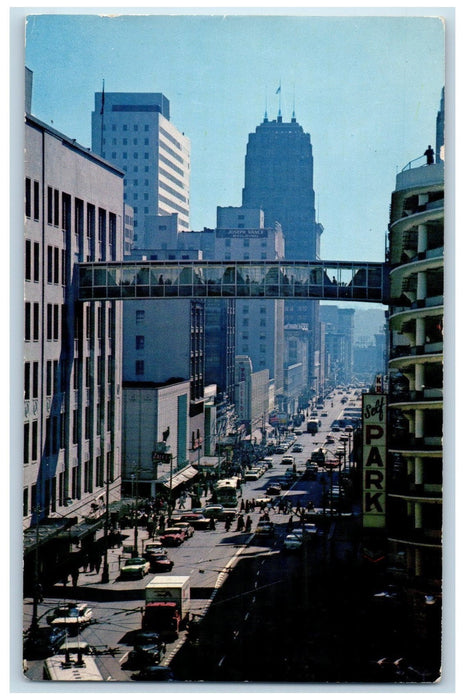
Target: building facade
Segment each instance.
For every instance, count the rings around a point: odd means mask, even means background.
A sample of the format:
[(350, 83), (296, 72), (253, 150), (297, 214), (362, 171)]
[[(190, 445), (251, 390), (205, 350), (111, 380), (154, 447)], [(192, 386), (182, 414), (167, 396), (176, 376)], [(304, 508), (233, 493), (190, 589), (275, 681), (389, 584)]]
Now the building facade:
[[(320, 252), (320, 238), (324, 227), (316, 221), (315, 194), (313, 186), (313, 151), (310, 137), (297, 122), (294, 114), (290, 122), (285, 122), (279, 112), (277, 119), (269, 121), (266, 114), (263, 121), (249, 137), (245, 159), (245, 179), (242, 197), (243, 208), (258, 208), (263, 210), (265, 227), (274, 226), (276, 221), (281, 225), (285, 243), (285, 258), (292, 260), (318, 260)], [(294, 324), (307, 323), (310, 328), (308, 357), (310, 364), (308, 374), (314, 392), (317, 393), (319, 372), (313, 363), (319, 352), (318, 340), (319, 302), (292, 300), (285, 303), (285, 322)]]
[(101, 506), (108, 495), (110, 502), (119, 498), (121, 453), (121, 351), (122, 322), (121, 305), (114, 301), (80, 303), (77, 298), (76, 264), (84, 261), (117, 260), (122, 258), (125, 214), (123, 200), (123, 172), (33, 117), (27, 114), (25, 132), (25, 211), (24, 394), (24, 479), (23, 522), (25, 528), (46, 517), (81, 519), (95, 513), (95, 504)]
[[(396, 188), (392, 195), (389, 234), (389, 250), (391, 270), (391, 304), (389, 310), (390, 354), (389, 358), (390, 464), (388, 487), (388, 538), (391, 568), (405, 578), (411, 590), (433, 595), (440, 592), (442, 573), (443, 387), (444, 249), (444, 162), (438, 157), (435, 162), (417, 167), (406, 166), (396, 177)], [(436, 151), (443, 151), (440, 139)]]
[(103, 91), (95, 94), (95, 108), (92, 114), (92, 150), (119, 167), (125, 174), (124, 200), (134, 209), (134, 244), (136, 248), (144, 247), (146, 217), (177, 214), (179, 229), (189, 230), (190, 202), (190, 140), (170, 122), (170, 102), (162, 93), (107, 93)]
[[(255, 371), (269, 370), (270, 379), (274, 380), (277, 393), (281, 395), (284, 391), (284, 301), (278, 300), (242, 301), (238, 299), (236, 303), (236, 355), (249, 355)], [(273, 260), (282, 259), (284, 254), (284, 243), (280, 225), (264, 228), (264, 213), (259, 209), (252, 210), (241, 207), (217, 207), (217, 227), (215, 231), (215, 258), (219, 260)]]

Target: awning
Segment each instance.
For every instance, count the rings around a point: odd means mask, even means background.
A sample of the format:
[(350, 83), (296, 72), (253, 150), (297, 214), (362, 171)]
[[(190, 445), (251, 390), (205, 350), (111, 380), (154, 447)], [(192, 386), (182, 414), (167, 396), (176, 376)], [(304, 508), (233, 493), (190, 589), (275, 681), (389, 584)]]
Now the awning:
[(76, 518), (64, 518), (50, 519), (47, 521), (42, 521), (36, 526), (32, 526), (23, 532), (23, 546), (25, 555), (34, 550), (36, 545), (40, 546), (51, 540), (61, 533), (67, 530), (76, 523)]
[(174, 489), (178, 486), (189, 481), (197, 475), (198, 471), (194, 467), (190, 466), (173, 474), (172, 477), (168, 474), (164, 475), (159, 481), (164, 487)]

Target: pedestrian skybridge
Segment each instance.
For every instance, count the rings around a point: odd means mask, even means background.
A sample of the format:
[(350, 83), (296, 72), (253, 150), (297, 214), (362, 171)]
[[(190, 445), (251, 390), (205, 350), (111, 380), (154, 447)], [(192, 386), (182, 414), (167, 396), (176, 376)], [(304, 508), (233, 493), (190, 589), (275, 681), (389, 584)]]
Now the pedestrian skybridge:
[(388, 267), (381, 262), (277, 261), (204, 261), (200, 260), (154, 261), (139, 260), (135, 261), (101, 262), (88, 262), (79, 264), (79, 297), (81, 301), (174, 298), (251, 298), (335, 300), (387, 303), (388, 293)]

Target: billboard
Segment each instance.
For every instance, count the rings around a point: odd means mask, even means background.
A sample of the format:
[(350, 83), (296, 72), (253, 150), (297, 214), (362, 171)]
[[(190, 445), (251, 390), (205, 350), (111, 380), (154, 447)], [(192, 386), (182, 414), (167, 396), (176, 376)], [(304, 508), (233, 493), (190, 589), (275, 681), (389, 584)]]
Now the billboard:
[(384, 528), (386, 517), (386, 474), (387, 452), (387, 394), (362, 394), (363, 457), (362, 468), (362, 502), (363, 528)]

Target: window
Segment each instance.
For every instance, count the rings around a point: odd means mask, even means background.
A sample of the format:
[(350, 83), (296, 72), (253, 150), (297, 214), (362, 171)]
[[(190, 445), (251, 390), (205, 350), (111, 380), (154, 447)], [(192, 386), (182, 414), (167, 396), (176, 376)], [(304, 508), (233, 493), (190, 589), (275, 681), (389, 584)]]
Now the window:
[(33, 276), (34, 282), (39, 282), (40, 276), (40, 248), (38, 242), (34, 242), (33, 247)]
[(60, 258), (60, 252), (59, 248), (55, 247), (54, 250), (54, 275), (53, 280), (55, 284), (59, 284), (60, 282), (60, 266), (59, 262)]
[(25, 341), (31, 341), (31, 306), (30, 302), (25, 302), (25, 308), (24, 329), (24, 333)]
[(30, 426), (29, 422), (24, 424), (23, 447), (23, 463), (26, 464), (29, 462), (29, 456), (30, 448), (29, 444), (30, 436)]
[(33, 340), (38, 342), (39, 338), (39, 311), (40, 311), (38, 302), (34, 302), (33, 307)]
[(31, 363), (27, 362), (24, 365), (24, 399), (27, 400), (30, 398), (30, 364)]
[(136, 310), (136, 324), (141, 324), (144, 322), (145, 318), (145, 311), (143, 310)]
[(35, 462), (38, 458), (38, 421), (33, 421), (31, 425), (32, 429), (31, 450), (31, 461)]
[(53, 281), (53, 250), (52, 246), (48, 246), (47, 249), (47, 281), (50, 285)]
[(29, 511), (28, 496), (28, 489), (27, 487), (23, 489), (23, 517), (27, 516)]
[(39, 362), (33, 362), (32, 365), (32, 398), (36, 400), (39, 396)]
[(100, 455), (96, 457), (96, 486), (101, 488), (104, 484), (104, 479), (103, 468), (102, 459)]
[(33, 187), (33, 216), (34, 220), (38, 221), (39, 219), (40, 210), (39, 187), (39, 182), (34, 180)]
[(93, 475), (92, 474), (91, 461), (89, 460), (84, 463), (84, 492), (88, 493), (92, 492), (92, 479)]
[(78, 409), (74, 409), (73, 412), (72, 436), (73, 440), (73, 444), (78, 444), (79, 430), (78, 413)]
[(144, 374), (144, 361), (142, 360), (136, 360), (135, 367), (135, 372), (136, 376), (143, 376)]
[(59, 341), (59, 314), (60, 308), (58, 304), (54, 304), (53, 315), (53, 340)]
[(30, 240), (26, 238), (25, 243), (25, 280), (27, 281), (31, 280), (31, 253), (32, 245)]
[(144, 349), (145, 341), (145, 336), (141, 335), (137, 335), (136, 338), (136, 350), (142, 350)]
[(90, 407), (86, 405), (85, 410), (85, 439), (89, 439), (90, 438), (91, 426), (91, 420)]
[(30, 178), (26, 178), (25, 185), (25, 215), (28, 219), (29, 218), (31, 217), (31, 180)]

